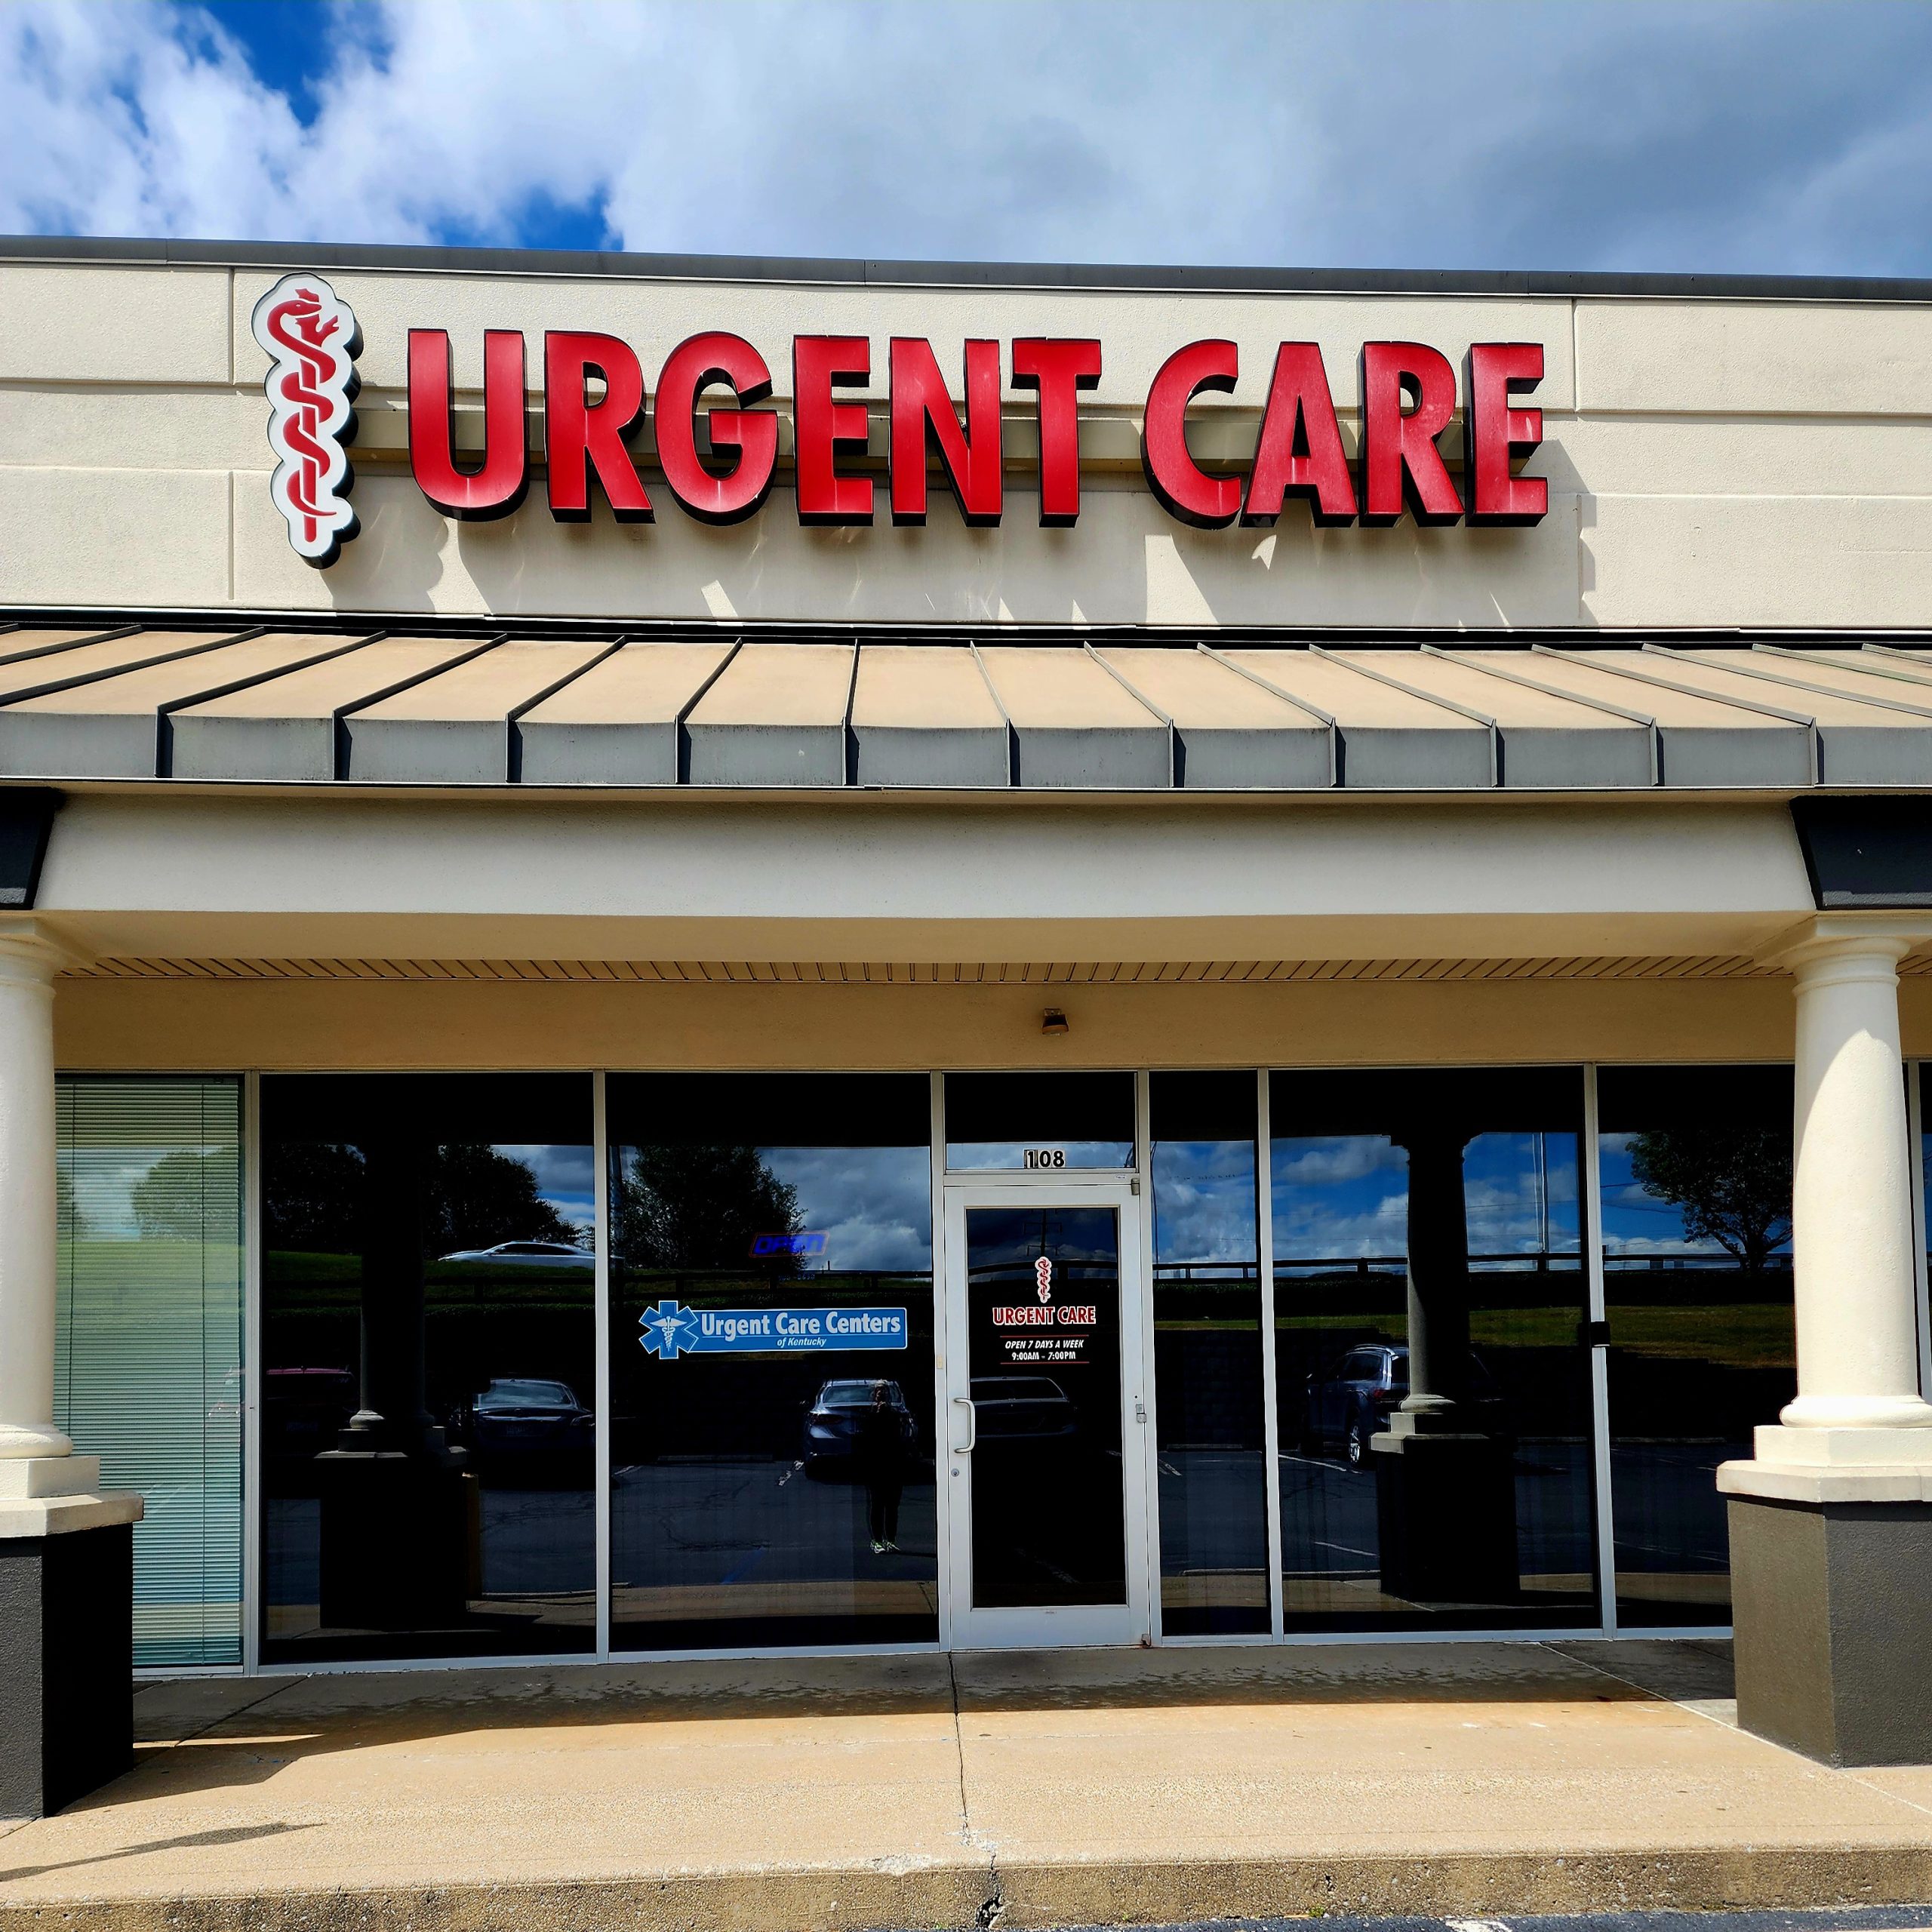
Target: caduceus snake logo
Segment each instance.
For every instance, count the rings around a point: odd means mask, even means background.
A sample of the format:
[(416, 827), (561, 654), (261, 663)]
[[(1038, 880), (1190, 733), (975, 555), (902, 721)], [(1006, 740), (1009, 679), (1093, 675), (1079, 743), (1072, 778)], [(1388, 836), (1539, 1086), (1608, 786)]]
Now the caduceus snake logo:
[(329, 566), (358, 531), (356, 512), (347, 499), (355, 478), (345, 448), (355, 434), (354, 398), (359, 384), (354, 364), (362, 342), (354, 312), (320, 276), (299, 274), (286, 276), (257, 302), (251, 315), (251, 332), (272, 360), (265, 390), (272, 408), (268, 439), (278, 460), (270, 485), (273, 501), (288, 524), (291, 546), (306, 561), (318, 568)]
[(1035, 1260), (1034, 1266), (1036, 1278), (1038, 1300), (1044, 1305), (1050, 1301), (1054, 1265), (1051, 1257), (1043, 1255)]

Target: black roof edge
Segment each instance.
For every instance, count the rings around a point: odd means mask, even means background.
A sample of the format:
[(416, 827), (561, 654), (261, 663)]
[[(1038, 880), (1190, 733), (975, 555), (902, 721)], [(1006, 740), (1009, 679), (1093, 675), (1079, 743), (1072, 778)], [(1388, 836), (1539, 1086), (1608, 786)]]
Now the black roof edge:
[(974, 286), (1120, 291), (1683, 299), (1932, 303), (1932, 278), (1571, 272), (1367, 269), (883, 260), (860, 259), (655, 254), (388, 245), (239, 242), (53, 236), (0, 236), (0, 260), (135, 264), (531, 275), (592, 276), (654, 280), (893, 287)]
[(1761, 641), (1796, 648), (1854, 648), (1868, 640), (1903, 649), (1932, 650), (1932, 629), (1757, 626), (1669, 627), (1329, 626), (1281, 623), (1220, 625), (869, 619), (845, 621), (733, 616), (728, 617), (402, 611), (56, 605), (0, 605), (0, 625), (80, 629), (91, 634), (128, 629), (274, 631), (328, 635), (687, 641), (740, 638), (754, 641), (913, 642), (1060, 645), (1086, 643), (1165, 646), (1190, 650), (1203, 638), (1224, 648), (1297, 648), (1315, 643), (1331, 648), (1415, 650), (1429, 644), (1448, 650), (1514, 649), (1526, 653), (1539, 643), (1568, 650), (1625, 649), (1651, 641), (1694, 648), (1746, 649)]

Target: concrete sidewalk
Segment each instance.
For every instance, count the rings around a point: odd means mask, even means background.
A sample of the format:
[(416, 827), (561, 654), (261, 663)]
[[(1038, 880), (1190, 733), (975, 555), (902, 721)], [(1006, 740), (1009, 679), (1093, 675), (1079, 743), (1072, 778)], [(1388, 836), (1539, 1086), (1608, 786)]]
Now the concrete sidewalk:
[(136, 1700), (143, 1744), (135, 1771), (59, 1817), (0, 1831), (0, 1923), (58, 1924), (65, 1932), (406, 1925), (414, 1932), (595, 1932), (605, 1927), (748, 1932), (1158, 1922), (1309, 1912), (1459, 1914), (1920, 1901), (1932, 1897), (1932, 1770), (1831, 1771), (1738, 1732), (1729, 1721), (1727, 1656), (1721, 1644), (1582, 1643), (1095, 1652), (483, 1670), (155, 1684)]

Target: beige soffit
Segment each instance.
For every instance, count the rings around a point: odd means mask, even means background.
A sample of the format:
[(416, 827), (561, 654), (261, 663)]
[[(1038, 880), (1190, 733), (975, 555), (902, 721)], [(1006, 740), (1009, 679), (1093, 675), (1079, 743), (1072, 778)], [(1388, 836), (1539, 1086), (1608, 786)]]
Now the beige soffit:
[[(488, 982), (746, 985), (1060, 985), (1242, 984), (1401, 980), (1404, 982), (1781, 978), (1780, 969), (1747, 955), (1571, 955), (1486, 958), (962, 962), (270, 958), (106, 956), (69, 969), (63, 977), (77, 979), (420, 982)], [(1932, 959), (1920, 958), (1901, 966), (1906, 974), (1932, 971)]]

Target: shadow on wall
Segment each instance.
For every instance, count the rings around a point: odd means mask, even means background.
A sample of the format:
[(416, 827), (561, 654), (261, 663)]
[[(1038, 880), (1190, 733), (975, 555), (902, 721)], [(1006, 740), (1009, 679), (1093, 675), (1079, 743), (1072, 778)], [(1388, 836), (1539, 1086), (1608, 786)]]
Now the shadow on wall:
[(309, 573), (281, 540), (263, 488), (258, 515), (238, 507), (251, 540), (242, 546), (237, 596), (253, 604), (325, 602), (345, 613), (373, 610), (848, 622), (1236, 624), (1572, 625), (1579, 621), (1577, 498), (1555, 495), (1544, 524), (1530, 529), (1315, 529), (1303, 507), (1294, 505), (1275, 529), (1193, 530), (1170, 518), (1144, 489), (1088, 488), (1075, 529), (1039, 529), (1033, 492), (1009, 489), (1002, 526), (969, 530), (943, 496), (924, 528), (894, 528), (883, 512), (873, 527), (808, 530), (797, 525), (789, 491), (777, 491), (758, 517), (725, 529), (700, 524), (666, 500), (654, 525), (617, 525), (601, 506), (586, 525), (555, 523), (536, 489), (514, 516), (493, 523), (453, 523), (432, 510), (407, 476), (367, 476), (356, 488), (363, 532), (327, 573)]

